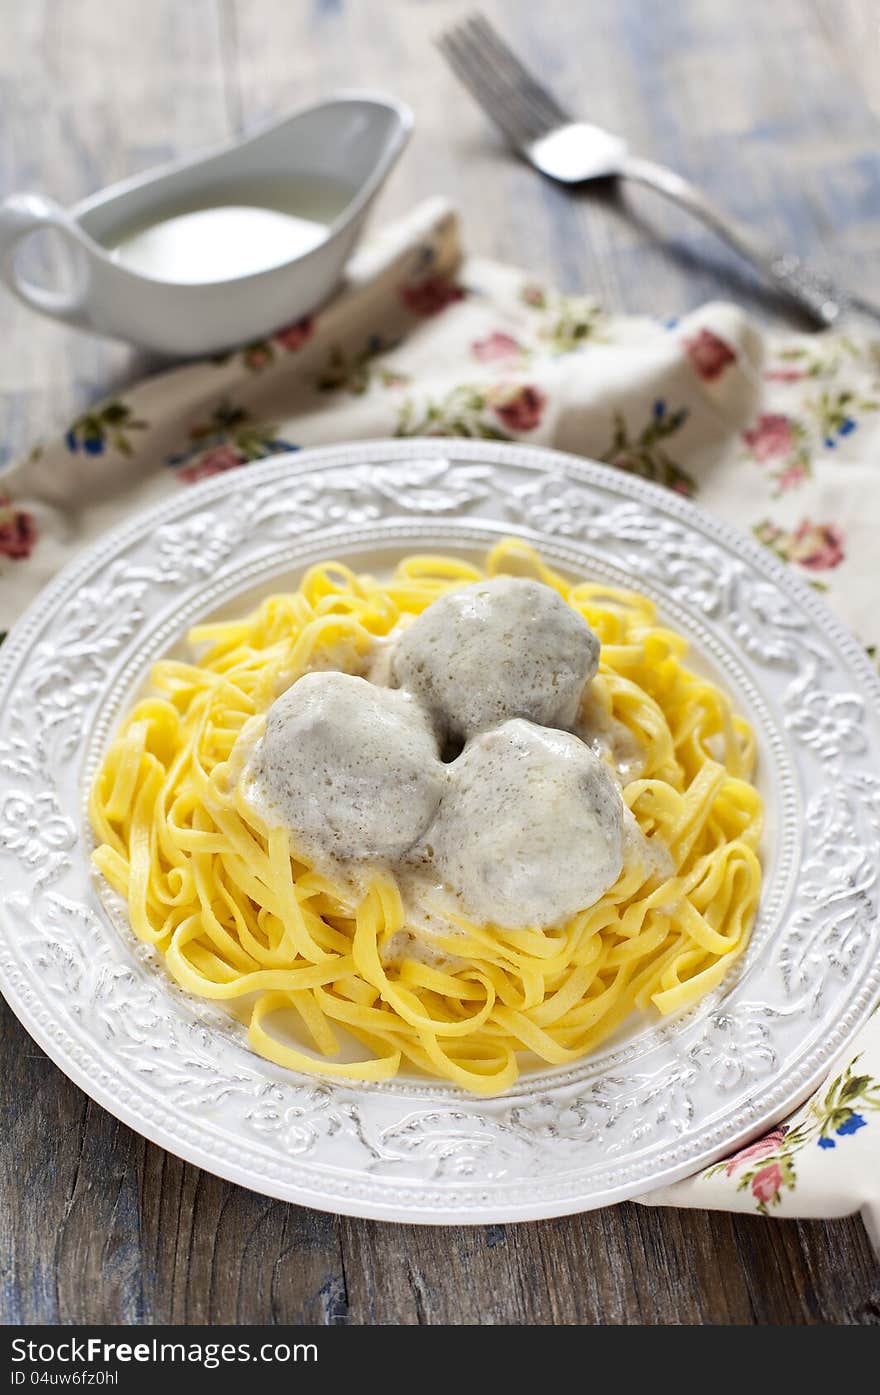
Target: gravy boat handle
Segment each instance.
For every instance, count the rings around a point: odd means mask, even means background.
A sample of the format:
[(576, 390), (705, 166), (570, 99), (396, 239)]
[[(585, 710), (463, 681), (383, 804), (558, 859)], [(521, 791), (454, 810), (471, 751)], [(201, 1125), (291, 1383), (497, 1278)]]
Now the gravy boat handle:
[[(11, 195), (0, 206), (0, 277), (14, 294), (29, 307), (68, 324), (83, 328), (91, 327), (87, 307), (89, 246), (80, 229), (63, 208), (51, 200), (36, 194)], [(60, 232), (77, 251), (77, 289), (67, 292), (41, 287), (21, 276), (15, 264), (15, 255), (20, 244), (33, 233), (48, 229)]]

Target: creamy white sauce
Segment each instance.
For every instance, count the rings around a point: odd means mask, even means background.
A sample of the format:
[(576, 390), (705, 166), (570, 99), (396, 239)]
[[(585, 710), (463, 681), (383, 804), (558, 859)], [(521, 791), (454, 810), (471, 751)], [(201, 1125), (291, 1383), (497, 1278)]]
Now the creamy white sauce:
[(466, 585), (439, 598), (406, 629), (395, 650), (392, 666), (393, 680), (423, 701), (442, 733), (466, 738), (518, 716), (545, 726), (568, 727), (575, 721), (584, 685), (596, 672), (600, 643), (584, 620), (551, 587), (529, 579), (501, 577)]
[[(413, 925), (392, 935), (382, 948), (380, 958), (385, 967), (398, 966), (408, 959), (419, 962), (442, 971), (451, 972), (462, 965), (463, 961), (450, 954), (433, 943), (431, 932), (420, 925)], [(457, 928), (447, 933), (452, 935), (461, 933)]]
[(584, 692), (574, 731), (595, 753), (609, 761), (623, 785), (642, 776), (645, 764), (645, 754), (643, 746), (626, 725), (607, 712), (588, 687)]
[(380, 686), (387, 687), (395, 686), (393, 678), (392, 666), (398, 642), (402, 634), (414, 622), (415, 616), (404, 614), (387, 636), (375, 637), (365, 665), (364, 672), (369, 681)]
[(350, 193), (329, 180), (316, 179), (293, 181), (245, 181), (205, 198), (201, 206), (186, 203), (164, 210), (162, 216), (119, 230), (113, 238), (105, 241), (113, 258), (129, 269), (153, 279), (180, 284), (210, 283), (253, 274), (281, 265), (315, 248), (327, 237), (328, 229), (348, 200)]
[(543, 928), (563, 923), (598, 900), (618, 878), (623, 865), (623, 805), (620, 793), (604, 763), (574, 735), (515, 719), (475, 737), (449, 769), (449, 780), (435, 817), (419, 846), (464, 914), (478, 923), (514, 928), (526, 926)]
[[(458, 964), (447, 942), (464, 934), (455, 917), (507, 928), (550, 928), (595, 903), (616, 881), (624, 865), (643, 867), (646, 880), (671, 875), (671, 859), (657, 839), (646, 839), (622, 799), (621, 788), (643, 769), (642, 746), (585, 686), (598, 668), (598, 639), (549, 586), (506, 576), (452, 592), (363, 653), (347, 649), (324, 657), (364, 674), (322, 670), (306, 673), (279, 695), (264, 718), (248, 725), (231, 763), (245, 798), (267, 825), (286, 827), (294, 850), (356, 898), (378, 870), (394, 873), (403, 895), (407, 926), (383, 946), (382, 958), (390, 966), (412, 958), (442, 969)], [(468, 734), (463, 751), (444, 765), (438, 743), (451, 732)], [(512, 710), (540, 712), (543, 722), (496, 715)], [(425, 622), (453, 599), (440, 615), (440, 626)]]
[(649, 838), (642, 831), (635, 817), (625, 804), (623, 810), (623, 862), (625, 867), (630, 868), (639, 865), (643, 869), (644, 881), (662, 881), (672, 876), (674, 872), (674, 865), (670, 852), (664, 843), (656, 836)]
[(406, 692), (376, 687), (361, 678), (338, 672), (306, 673), (269, 707), (264, 733), (251, 754), (243, 778), (243, 792), (268, 822), (288, 828), (294, 850), (299, 851), (315, 866), (326, 867), (329, 862), (392, 862), (403, 856), (426, 830), (437, 808), (446, 778), (429, 720), (414, 699)]
[[(332, 643), (324, 644), (313, 653), (305, 672), (338, 672), (367, 679), (370, 683), (380, 687), (393, 687), (391, 668), (395, 646), (401, 634), (413, 617), (404, 614), (387, 636), (371, 636), (366, 648), (352, 636), (345, 634)], [(280, 696), (303, 674), (303, 668), (299, 666), (294, 677), (293, 671), (282, 667), (277, 674), (274, 686), (275, 696)]]

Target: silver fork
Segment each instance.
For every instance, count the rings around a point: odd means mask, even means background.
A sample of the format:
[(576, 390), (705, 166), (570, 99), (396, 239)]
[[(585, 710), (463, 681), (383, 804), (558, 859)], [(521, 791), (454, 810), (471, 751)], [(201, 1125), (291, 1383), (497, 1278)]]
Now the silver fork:
[(774, 252), (748, 229), (714, 206), (698, 188), (667, 167), (631, 154), (624, 139), (587, 122), (576, 120), (519, 60), (491, 24), (480, 15), (473, 15), (440, 36), (436, 42), (455, 73), (520, 154), (542, 173), (561, 182), (573, 184), (608, 177), (626, 178), (656, 190), (700, 219), (762, 273), (768, 280), (820, 326), (831, 326), (853, 308), (880, 320), (880, 308), (834, 284), (829, 277), (806, 266), (797, 254)]

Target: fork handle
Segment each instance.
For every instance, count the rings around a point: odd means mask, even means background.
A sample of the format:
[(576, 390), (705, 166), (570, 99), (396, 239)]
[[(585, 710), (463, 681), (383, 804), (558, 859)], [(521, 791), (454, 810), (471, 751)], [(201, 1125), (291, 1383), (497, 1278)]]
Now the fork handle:
[(808, 267), (797, 254), (775, 252), (767, 247), (747, 228), (716, 207), (698, 188), (669, 168), (645, 159), (627, 155), (620, 170), (621, 175), (655, 190), (697, 217), (761, 272), (771, 284), (793, 301), (817, 323), (826, 327), (833, 325), (849, 310), (856, 309), (880, 321), (880, 307), (846, 292), (824, 275)]

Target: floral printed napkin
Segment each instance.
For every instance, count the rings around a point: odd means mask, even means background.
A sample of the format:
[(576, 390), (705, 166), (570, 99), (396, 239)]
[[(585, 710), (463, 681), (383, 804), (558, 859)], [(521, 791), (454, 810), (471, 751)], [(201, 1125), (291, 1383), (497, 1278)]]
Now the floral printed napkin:
[[(463, 258), (457, 217), (438, 199), (391, 227), (355, 258), (342, 291), (317, 316), (289, 325), (269, 339), (205, 362), (178, 367), (84, 413), (64, 433), (0, 477), (0, 630), (7, 627), (71, 554), (133, 510), (207, 477), (286, 450), (349, 439), (427, 434), (533, 441), (595, 458), (673, 488), (744, 529), (801, 571), (869, 648), (880, 643), (877, 539), (880, 534), (880, 344), (855, 336), (764, 333), (731, 304), (711, 304), (677, 322), (611, 315), (585, 295), (563, 295), (514, 268)], [(729, 1160), (646, 1200), (666, 1204), (758, 1211), (762, 1214), (832, 1216), (862, 1209), (874, 1238), (880, 1240), (880, 1017), (876, 1015), (834, 1077), (788, 1121)]]

